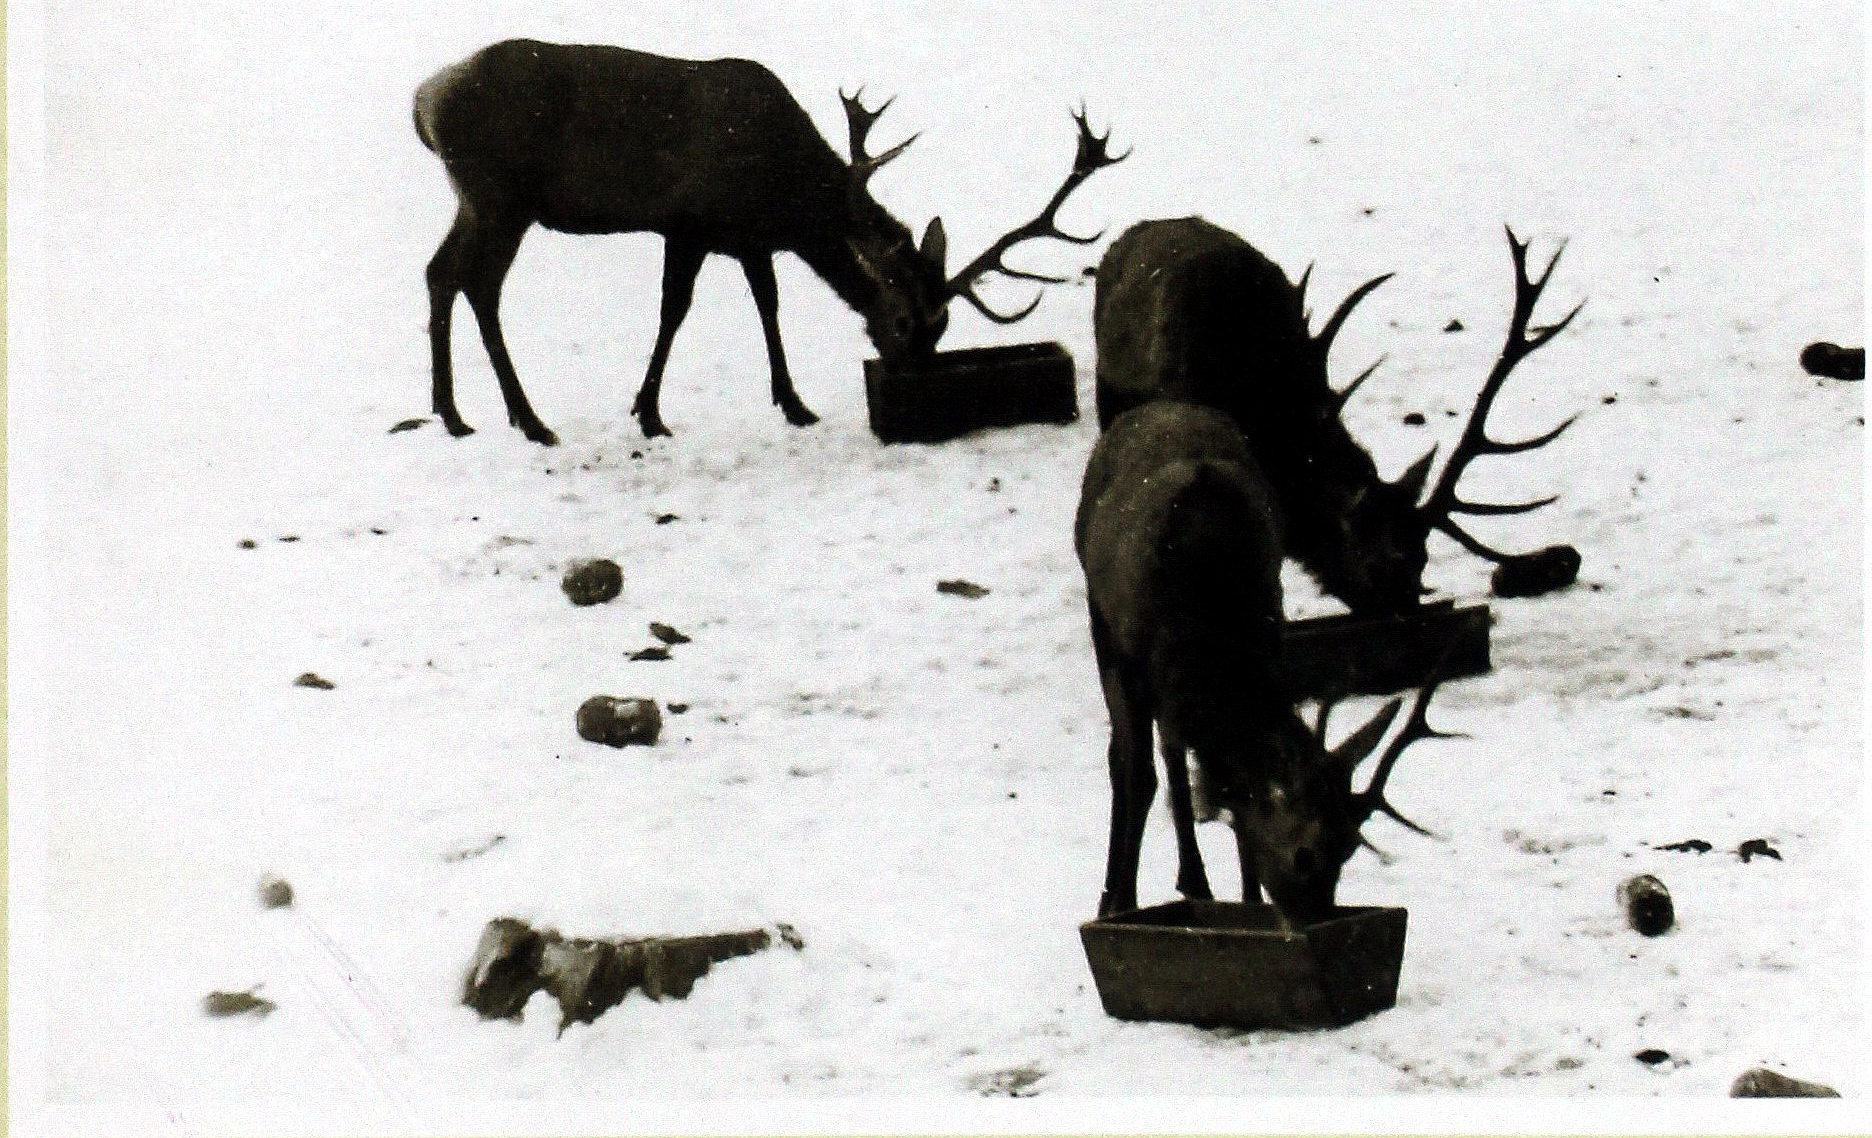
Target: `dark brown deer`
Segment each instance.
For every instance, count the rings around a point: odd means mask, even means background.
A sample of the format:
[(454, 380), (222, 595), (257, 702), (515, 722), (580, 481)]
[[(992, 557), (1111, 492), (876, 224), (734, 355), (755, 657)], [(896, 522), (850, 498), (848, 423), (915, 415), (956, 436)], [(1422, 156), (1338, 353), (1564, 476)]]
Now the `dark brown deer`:
[(1432, 734), (1422, 716), (1432, 688), (1421, 691), (1416, 709), (1364, 791), (1352, 790), (1353, 769), (1378, 745), (1402, 704), (1394, 701), (1331, 753), (1324, 746), (1325, 713), (1314, 730), (1302, 721), (1284, 684), (1280, 661), (1283, 624), (1279, 506), (1233, 419), (1209, 407), (1155, 400), (1119, 417), (1096, 443), (1086, 468), (1074, 538), (1086, 580), (1092, 639), (1110, 719), (1111, 832), (1101, 917), (1136, 908), (1136, 876), (1145, 821), (1158, 784), (1152, 752), (1153, 723), (1160, 738), (1179, 855), (1178, 890), (1190, 898), (1212, 897), (1196, 842), (1187, 757), (1193, 751), (1211, 797), (1232, 814), (1246, 900), (1256, 901), (1262, 888), (1284, 916), (1308, 921), (1331, 911), (1341, 868), (1361, 842), (1360, 828), (1375, 810), (1405, 821), (1383, 797), (1384, 784), (1407, 743)]
[(1508, 233), (1516, 271), (1516, 300), (1505, 347), (1435, 488), (1419, 506), (1436, 451), (1422, 456), (1396, 482), (1386, 482), (1340, 419), (1343, 405), (1379, 365), (1374, 364), (1340, 391), (1330, 386), (1326, 368), (1331, 345), (1354, 306), (1391, 275), (1382, 275), (1356, 288), (1315, 334), (1309, 330), (1305, 276), (1292, 285), (1279, 267), (1243, 239), (1198, 217), (1140, 222), (1114, 241), (1098, 267), (1095, 306), (1097, 361), (1096, 403), (1102, 427), (1139, 403), (1160, 399), (1186, 400), (1225, 410), (1239, 425), (1279, 499), (1286, 522), (1287, 551), (1331, 594), (1361, 616), (1407, 612), (1420, 602), (1428, 533), (1440, 529), (1471, 551), (1501, 563), (1572, 556), (1570, 582), (1579, 557), (1567, 546), (1517, 558), (1484, 545), (1455, 523), (1455, 514), (1498, 515), (1527, 512), (1554, 499), (1507, 505), (1468, 502), (1456, 495), (1455, 484), (1474, 457), (1529, 451), (1556, 439), (1574, 420), (1528, 441), (1497, 442), (1484, 431), (1489, 410), (1513, 366), (1565, 328), (1579, 308), (1552, 325), (1530, 331), (1529, 319), (1555, 263), (1533, 281), (1526, 275), (1526, 244)]
[(687, 61), (611, 47), (516, 40), (494, 44), (429, 78), (416, 93), (414, 115), (418, 137), (442, 159), (460, 203), (454, 223), (428, 267), (434, 410), (453, 436), (470, 434), (454, 403), (450, 343), (451, 314), (458, 292), (467, 296), (513, 423), (536, 443), (557, 442), (529, 405), (506, 348), (497, 315), (501, 286), (527, 229), (536, 223), (574, 235), (651, 231), (665, 236), (660, 327), (633, 411), (645, 436), (668, 435), (657, 402), (670, 345), (688, 310), (699, 266), (713, 252), (740, 261), (762, 323), (770, 363), (772, 399), (795, 426), (817, 421), (794, 390), (780, 338), (772, 257), (781, 250), (795, 253), (865, 320), (866, 333), (888, 362), (931, 353), (946, 327), (948, 302), (960, 296), (997, 321), (1013, 322), (1033, 308), (1006, 315), (990, 309), (974, 292), (974, 282), (990, 270), (1025, 279), (1055, 279), (1006, 267), (1001, 257), (1015, 243), (1038, 236), (1090, 243), (1057, 228), (1053, 213), (1089, 174), (1116, 161), (1078, 112), (1079, 140), (1074, 168), (1047, 208), (952, 277), (945, 276), (946, 237), (939, 219), (931, 222), (919, 244), (866, 190), (869, 177), (910, 143), (871, 156), (863, 145), (877, 111), (843, 95), (853, 161), (841, 161), (778, 79), (766, 67), (744, 60)]

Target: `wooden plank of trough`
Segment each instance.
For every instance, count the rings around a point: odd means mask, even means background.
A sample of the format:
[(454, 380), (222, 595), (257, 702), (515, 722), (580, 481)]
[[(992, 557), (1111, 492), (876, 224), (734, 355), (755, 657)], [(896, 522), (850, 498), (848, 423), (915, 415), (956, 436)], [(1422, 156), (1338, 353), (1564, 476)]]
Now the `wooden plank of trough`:
[(1389, 694), (1429, 682), (1433, 677), (1446, 680), (1490, 672), (1489, 645), (1491, 614), (1487, 605), (1457, 607), (1451, 601), (1428, 604), (1411, 614), (1380, 618), (1366, 618), (1344, 615), (1289, 622), (1284, 633), (1284, 661), (1290, 686), (1299, 697), (1332, 697), (1354, 694)]
[(1078, 417), (1073, 360), (1060, 344), (1047, 342), (967, 349), (938, 353), (926, 363), (892, 369), (876, 358), (864, 363), (870, 427), (881, 442), (942, 442), (978, 429), (1034, 423), (1070, 423)]

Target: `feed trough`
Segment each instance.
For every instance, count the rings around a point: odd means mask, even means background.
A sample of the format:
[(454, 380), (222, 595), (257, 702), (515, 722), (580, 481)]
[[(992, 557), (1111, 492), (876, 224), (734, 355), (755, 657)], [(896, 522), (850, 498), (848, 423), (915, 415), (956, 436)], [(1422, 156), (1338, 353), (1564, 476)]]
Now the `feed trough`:
[(883, 443), (944, 441), (978, 429), (1033, 423), (1070, 423), (1078, 417), (1072, 358), (1059, 343), (1045, 342), (939, 352), (925, 362), (899, 368), (887, 367), (880, 359), (868, 359), (864, 364), (870, 427)]
[(1271, 905), (1183, 900), (1084, 923), (1079, 930), (1102, 1004), (1108, 1014), (1121, 1019), (1178, 1022), (1202, 1026), (1301, 1029), (1341, 1026), (1395, 1005), (1408, 911), (1389, 907), (1344, 907), (1325, 919), (1283, 933)]
[(1424, 605), (1411, 614), (1369, 619), (1343, 615), (1288, 622), (1282, 651), (1290, 687), (1298, 696), (1331, 697), (1358, 694), (1385, 695), (1429, 682), (1487, 673), (1491, 667), (1489, 648), (1491, 614), (1487, 605), (1457, 607), (1450, 600)]

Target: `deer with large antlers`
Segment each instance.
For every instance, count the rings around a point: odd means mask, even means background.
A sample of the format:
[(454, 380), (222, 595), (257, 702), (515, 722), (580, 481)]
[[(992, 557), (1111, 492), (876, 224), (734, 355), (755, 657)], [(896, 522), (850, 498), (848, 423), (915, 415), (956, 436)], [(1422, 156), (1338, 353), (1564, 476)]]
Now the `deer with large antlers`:
[(770, 363), (772, 399), (795, 426), (817, 421), (795, 391), (781, 343), (772, 257), (781, 250), (795, 253), (864, 319), (867, 334), (887, 362), (927, 356), (946, 329), (948, 303), (959, 296), (1002, 323), (1027, 315), (994, 312), (975, 292), (975, 282), (990, 270), (1025, 279), (1053, 280), (1006, 266), (1001, 256), (1014, 244), (1038, 236), (1090, 243), (1058, 229), (1053, 214), (1069, 193), (1096, 170), (1117, 161), (1078, 112), (1079, 148), (1071, 174), (1039, 217), (1017, 228), (953, 277), (945, 272), (946, 239), (940, 220), (931, 221), (920, 243), (868, 193), (871, 174), (903, 151), (908, 141), (873, 156), (864, 144), (879, 113), (844, 95), (852, 161), (840, 160), (775, 75), (747, 60), (682, 61), (614, 47), (515, 40), (492, 45), (430, 77), (416, 92), (413, 117), (420, 140), (441, 158), (460, 203), (454, 222), (428, 267), (434, 410), (452, 435), (472, 433), (455, 407), (450, 349), (451, 316), (457, 294), (466, 294), (513, 424), (535, 443), (557, 442), (526, 399), (505, 344), (498, 315), (501, 287), (525, 233), (534, 223), (575, 235), (649, 231), (665, 236), (660, 325), (633, 411), (645, 436), (669, 434), (659, 412), (659, 391), (671, 343), (688, 310), (700, 265), (713, 252), (739, 260), (760, 317)]
[(1196, 842), (1188, 757), (1193, 753), (1209, 794), (1232, 815), (1246, 901), (1266, 893), (1283, 917), (1311, 921), (1331, 912), (1342, 867), (1362, 842), (1361, 826), (1377, 811), (1410, 825), (1384, 798), (1384, 785), (1405, 745), (1433, 735), (1422, 714), (1435, 685), (1422, 689), (1412, 713), (1363, 790), (1353, 790), (1353, 771), (1382, 741), (1403, 703), (1396, 699), (1334, 749), (1325, 748), (1326, 708), (1311, 728), (1300, 717), (1282, 675), (1281, 529), (1276, 496), (1231, 417), (1211, 408), (1165, 399), (1144, 404), (1114, 420), (1095, 445), (1086, 469), (1075, 526), (1075, 545), (1085, 574), (1092, 640), (1110, 720), (1111, 831), (1100, 917), (1136, 909), (1138, 864), (1145, 822), (1158, 785), (1152, 751), (1153, 724), (1160, 740), (1179, 857), (1177, 889), (1189, 898), (1213, 897)]
[(1376, 362), (1338, 391), (1327, 380), (1330, 347), (1355, 305), (1391, 275), (1376, 277), (1355, 289), (1316, 333), (1310, 331), (1306, 292), (1309, 272), (1293, 285), (1278, 266), (1236, 234), (1194, 217), (1140, 222), (1114, 241), (1098, 267), (1095, 306), (1098, 415), (1103, 427), (1139, 403), (1161, 399), (1184, 400), (1222, 409), (1236, 420), (1277, 495), (1286, 528), (1287, 551), (1331, 594), (1361, 616), (1408, 612), (1420, 603), (1428, 533), (1439, 529), (1482, 557), (1518, 567), (1572, 558), (1561, 585), (1578, 569), (1578, 555), (1567, 546), (1516, 557), (1481, 544), (1455, 521), (1455, 515), (1505, 515), (1533, 510), (1553, 499), (1508, 505), (1470, 502), (1456, 494), (1456, 484), (1471, 461), (1485, 454), (1511, 454), (1545, 446), (1572, 424), (1572, 418), (1537, 438), (1505, 443), (1489, 438), (1484, 425), (1497, 395), (1513, 367), (1568, 326), (1579, 308), (1547, 327), (1530, 328), (1531, 314), (1555, 266), (1530, 280), (1526, 267), (1527, 244), (1508, 232), (1516, 273), (1516, 293), (1506, 346), (1478, 395), (1473, 412), (1435, 487), (1423, 494), (1436, 451), (1416, 460), (1397, 481), (1386, 481), (1340, 419), (1343, 405), (1377, 368)]

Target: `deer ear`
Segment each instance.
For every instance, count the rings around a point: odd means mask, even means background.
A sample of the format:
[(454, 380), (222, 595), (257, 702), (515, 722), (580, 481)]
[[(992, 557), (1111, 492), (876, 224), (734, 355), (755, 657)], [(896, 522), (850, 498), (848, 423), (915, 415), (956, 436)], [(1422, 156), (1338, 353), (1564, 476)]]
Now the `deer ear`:
[(924, 231), (919, 251), (925, 260), (931, 263), (939, 275), (946, 277), (946, 232), (940, 217), (934, 217)]
[(1421, 495), (1436, 456), (1436, 447), (1432, 449), (1413, 464), (1394, 485), (1407, 494), (1410, 501), (1416, 502)]

